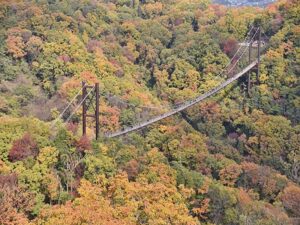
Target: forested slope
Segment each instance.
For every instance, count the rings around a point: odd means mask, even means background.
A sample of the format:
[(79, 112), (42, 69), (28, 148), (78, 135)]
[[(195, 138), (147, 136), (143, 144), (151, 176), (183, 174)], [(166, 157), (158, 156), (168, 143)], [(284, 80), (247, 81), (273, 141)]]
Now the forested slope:
[[(31, 0), (2, 0), (0, 7), (0, 224), (212, 224), (245, 225), (298, 224), (300, 215), (300, 99), (299, 95), (300, 53), (300, 6), (297, 0), (280, 1), (263, 9), (250, 7), (230, 8), (213, 4), (205, 0), (146, 0), (142, 1), (132, 0)], [(81, 89), (81, 80), (90, 83), (100, 82), (100, 113), (101, 133), (118, 130), (159, 114), (184, 101), (204, 93), (228, 78), (224, 73), (220, 73), (230, 60), (252, 25), (261, 26), (269, 40), (270, 46), (262, 60), (260, 83), (252, 73), (251, 97), (247, 93), (245, 78), (240, 80), (213, 97), (179, 114), (144, 129), (119, 138), (94, 141), (93, 120), (88, 121), (88, 136), (81, 137), (81, 115), (79, 111), (66, 125), (62, 121), (51, 128), (51, 121), (55, 120), (66, 104)]]

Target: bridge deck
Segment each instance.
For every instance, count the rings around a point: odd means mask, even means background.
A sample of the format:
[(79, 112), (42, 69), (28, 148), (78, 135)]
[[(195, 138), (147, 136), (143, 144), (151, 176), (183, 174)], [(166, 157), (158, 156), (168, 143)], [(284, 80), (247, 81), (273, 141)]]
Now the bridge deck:
[(104, 136), (109, 138), (114, 137), (116, 137), (142, 128), (156, 122), (173, 115), (179, 112), (184, 110), (189, 107), (207, 98), (216, 93), (230, 84), (237, 79), (245, 74), (250, 70), (257, 65), (258, 61), (259, 60), (255, 60), (241, 71), (222, 83), (218, 86), (209, 91), (202, 95), (192, 100), (186, 102), (182, 104), (170, 111), (162, 114), (146, 121), (124, 129), (116, 132), (110, 133), (106, 133)]

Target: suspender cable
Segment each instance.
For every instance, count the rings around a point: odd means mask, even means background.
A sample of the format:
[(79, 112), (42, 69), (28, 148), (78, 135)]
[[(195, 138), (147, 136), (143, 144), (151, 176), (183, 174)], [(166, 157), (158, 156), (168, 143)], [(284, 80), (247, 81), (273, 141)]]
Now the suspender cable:
[(65, 108), (60, 114), (52, 123), (51, 127), (53, 128), (53, 126), (57, 123), (59, 119), (61, 119), (64, 114), (71, 105), (77, 98), (80, 94), (81, 92), (81, 90), (78, 91), (78, 92), (68, 104)]
[(84, 101), (91, 93), (94, 89), (94, 87), (93, 87), (80, 102), (77, 106), (73, 111), (71, 115), (69, 116), (65, 122), (68, 122), (71, 118), (76, 112), (82, 104)]
[[(239, 52), (243, 46), (240, 45), (238, 49), (230, 60), (217, 76), (221, 76), (222, 74), (226, 69), (232, 62)], [(247, 39), (250, 38), (249, 36), (254, 28), (254, 27), (252, 24), (251, 27), (244, 40), (243, 43), (247, 42), (248, 43)], [(176, 106), (180, 105), (184, 102), (186, 101), (182, 101), (180, 102), (175, 104)], [(253, 35), (250, 41), (249, 42), (250, 44), (251, 42), (253, 39), (253, 38), (256, 34), (256, 32), (254, 36)], [(234, 66), (229, 70), (231, 71), (234, 67)], [(248, 47), (247, 45), (246, 47)], [(229, 73), (228, 71), (227, 73)], [(257, 33), (257, 30), (256, 31)]]

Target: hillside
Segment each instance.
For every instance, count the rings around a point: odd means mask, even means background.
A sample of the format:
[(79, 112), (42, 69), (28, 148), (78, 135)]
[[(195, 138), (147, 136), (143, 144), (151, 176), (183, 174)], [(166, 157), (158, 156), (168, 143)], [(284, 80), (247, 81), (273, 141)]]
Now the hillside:
[[(246, 7), (234, 8), (213, 4), (207, 0), (145, 0), (141, 1), (131, 0), (2, 0), (0, 7), (0, 224), (178, 224), (267, 225), (300, 224), (300, 88), (299, 84), (300, 64), (300, 5), (298, 0), (282, 0), (263, 8)], [(210, 90), (234, 74), (221, 73), (231, 60), (252, 26), (261, 27), (264, 40), (268, 41), (268, 47), (261, 62), (259, 81), (252, 72), (251, 95), (248, 94), (246, 77), (241, 78), (212, 97), (180, 113), (139, 130), (117, 138), (104, 138), (102, 134), (119, 130), (150, 119)], [(100, 140), (95, 140), (93, 118), (88, 120), (87, 136), (82, 136), (80, 110), (65, 123), (75, 105), (53, 126), (53, 124), (68, 102), (81, 90), (82, 80), (91, 85), (99, 81), (100, 89)], [(239, 63), (244, 67), (248, 63), (246, 58)]]
[(276, 2), (273, 0), (216, 0), (212, 2), (214, 3), (221, 4), (228, 6), (239, 7), (247, 6), (260, 7), (264, 7), (270, 4)]

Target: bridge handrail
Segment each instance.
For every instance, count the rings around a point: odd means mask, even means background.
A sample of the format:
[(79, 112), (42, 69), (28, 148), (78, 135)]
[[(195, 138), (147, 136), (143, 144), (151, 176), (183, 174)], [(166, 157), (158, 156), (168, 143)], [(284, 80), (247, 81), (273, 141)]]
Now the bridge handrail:
[(204, 94), (199, 96), (192, 100), (190, 100), (178, 106), (172, 110), (168, 112), (162, 114), (151, 119), (146, 121), (147, 122), (138, 123), (135, 125), (119, 131), (111, 133), (107, 133), (103, 135), (108, 138), (115, 137), (125, 134), (149, 125), (156, 122), (175, 114), (207, 98), (214, 94), (242, 76), (250, 70), (255, 66), (257, 65), (258, 61), (257, 59), (254, 61), (246, 67), (240, 72), (236, 74), (232, 77), (228, 79), (216, 87), (212, 89)]

